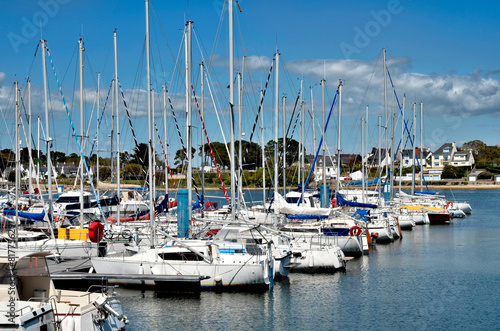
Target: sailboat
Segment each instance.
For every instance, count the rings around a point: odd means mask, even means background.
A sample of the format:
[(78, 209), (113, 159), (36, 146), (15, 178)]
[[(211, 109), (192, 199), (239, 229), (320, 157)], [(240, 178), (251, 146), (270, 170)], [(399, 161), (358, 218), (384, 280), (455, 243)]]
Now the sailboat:
[(50, 275), (45, 258), (49, 253), (33, 252), (13, 252), (1, 251), (0, 256), (0, 312), (0, 327), (12, 330), (95, 330), (124, 330), (128, 320), (122, 311), (120, 302), (117, 298), (113, 287), (101, 286), (93, 287), (91, 291), (80, 291), (56, 289)]

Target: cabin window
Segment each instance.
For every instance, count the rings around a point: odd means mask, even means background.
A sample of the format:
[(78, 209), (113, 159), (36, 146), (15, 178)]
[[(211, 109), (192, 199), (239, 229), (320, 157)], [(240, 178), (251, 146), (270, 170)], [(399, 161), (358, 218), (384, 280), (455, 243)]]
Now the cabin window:
[(58, 198), (56, 202), (59, 203), (79, 203), (79, 196), (62, 196)]
[(170, 252), (166, 253), (159, 253), (158, 255), (161, 259), (166, 260), (190, 261), (202, 261), (203, 259), (202, 257), (192, 252)]

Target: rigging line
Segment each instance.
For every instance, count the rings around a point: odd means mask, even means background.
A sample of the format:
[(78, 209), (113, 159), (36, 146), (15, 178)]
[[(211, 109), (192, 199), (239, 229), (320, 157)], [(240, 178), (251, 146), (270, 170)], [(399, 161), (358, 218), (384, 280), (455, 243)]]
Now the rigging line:
[[(5, 109), (13, 109), (15, 106), (14, 97), (11, 98), (13, 99), (8, 99), (6, 105), (7, 103), (7, 108)], [(8, 136), (10, 139), (10, 145), (12, 146), (15, 144), (14, 139), (16, 138), (12, 138), (12, 136), (10, 132), (9, 127), (10, 126), (6, 125), (6, 128)], [(14, 85), (13, 84), (9, 93), (8, 91), (8, 95), (13, 95), (14, 87)], [(5, 119), (6, 117), (2, 109), (0, 107), (0, 111), (1, 111), (4, 118), (4, 123), (7, 124)], [(12, 103), (12, 108), (11, 105), (11, 101)]]
[(180, 129), (174, 109), (170, 97), (170, 93), (168, 89), (169, 88), (166, 88), (167, 98), (174, 120), (174, 121), (177, 131), (181, 144), (182, 148), (186, 154), (187, 156), (187, 150), (184, 143)]
[(92, 158), (95, 145), (98, 137), (99, 131), (105, 110), (106, 110), (107, 104), (114, 80), (112, 80), (109, 88), (108, 91), (100, 117), (98, 120), (97, 130), (93, 140), (93, 144), (92, 144), (90, 153), (89, 154), (89, 160)]
[(368, 85), (362, 98), (360, 104), (360, 106), (365, 105), (366, 96), (368, 92), (368, 90), (371, 85), (371, 83), (373, 79), (374, 78), (378, 63), (379, 63), (382, 52), (380, 52), (378, 56), (377, 60), (373, 68), (373, 70), (369, 80)]
[(135, 145), (139, 153), (138, 158), (141, 164), (142, 169), (145, 175), (146, 174), (147, 176), (147, 172), (145, 168), (145, 163), (143, 159), (141, 158), (139, 145), (137, 139), (133, 125), (131, 119), (130, 114), (122, 88), (121, 84), (118, 81), (118, 86), (119, 86), (122, 98), (126, 112), (130, 128), (131, 128), (132, 133), (134, 140)]
[[(285, 156), (284, 159), (283, 156), (282, 148), (281, 150), (279, 147), (280, 153), (278, 156), (278, 163), (281, 158), (283, 158), (286, 163), (286, 154), (288, 154), (288, 151), (291, 146), (292, 139), (300, 117), (300, 111), (296, 116), (295, 120), (294, 125), (292, 129), (292, 132), (288, 141)], [(278, 174), (278, 180), (280, 179), (285, 167), (284, 168), (284, 164), (280, 167), (280, 171)], [(268, 210), (268, 214), (271, 210), (271, 207), (274, 200), (274, 195), (271, 199), (270, 205)], [(270, 192), (272, 188), (270, 185), (268, 194), (270, 195)], [(293, 121), (293, 118), (290, 118), (290, 122)], [(282, 137), (282, 139), (282, 145), (284, 142)], [(274, 178), (270, 179), (274, 181)]]
[[(222, 126), (217, 109), (216, 103), (213, 96), (211, 89), (209, 80), (212, 80), (211, 71), (211, 66), (210, 62), (213, 57), (213, 53), (210, 57), (210, 59), (208, 62), (204, 56), (203, 52), (203, 48), (200, 46), (200, 42), (197, 35), (197, 31), (198, 30), (194, 29), (195, 33), (194, 35), (199, 49), (200, 49), (203, 64), (204, 63), (208, 63), (205, 67), (207, 85), (209, 89), (214, 107), (217, 117), (219, 125), (221, 129), (221, 133), (223, 137), (224, 142), (226, 145), (226, 149), (229, 157), (230, 153), (229, 150), (227, 146), (227, 141)], [(220, 107), (220, 102), (218, 99), (218, 97), (216, 93), (215, 98), (220, 109), (224, 107)], [(220, 81), (219, 82), (217, 75), (215, 80), (219, 86), (223, 86)]]
[[(323, 142), (324, 136), (322, 135), (317, 149), (315, 157), (312, 164), (306, 181), (305, 184), (307, 187), (307, 182), (308, 184), (315, 166), (316, 161), (320, 151)], [(338, 94), (338, 89), (337, 91), (337, 95), (336, 93), (330, 110), (325, 124), (324, 131), (322, 131), (326, 133), (331, 116), (336, 100), (336, 98)], [(303, 198), (303, 194), (302, 192), (297, 205), (298, 207), (301, 203)], [(339, 177), (339, 169), (337, 169), (337, 177)], [(322, 161), (325, 162), (325, 160)], [(335, 193), (338, 194), (338, 192)]]
[(80, 145), (72, 119), (68, 109), (67, 105), (62, 89), (62, 87), (57, 76), (57, 75), (49, 49), (47, 47), (47, 53), (49, 57), (50, 61), (59, 89), (68, 118), (78, 147), (85, 169), (87, 175), (92, 188), (93, 193), (96, 199), (96, 201), (107, 230), (109, 231), (109, 227), (106, 221), (106, 218), (102, 209), (100, 202), (99, 197), (96, 192), (91, 175), (89, 172), (89, 167), (84, 157), (82, 149)]
[[(33, 163), (31, 159), (32, 157), (32, 152), (33, 146), (36, 146), (34, 138), (31, 132), (30, 131), (29, 136), (33, 144), (31, 149), (27, 148), (29, 157), (31, 162)], [(26, 120), (29, 121), (29, 116), (30, 115), (26, 114), (26, 110), (24, 102), (24, 98), (21, 97), (21, 102), (23, 110), (24, 108), (25, 117), (26, 115)], [(23, 127), (23, 131), (25, 138), (26, 141), (28, 141), (28, 137), (26, 135), (26, 130), (24, 125), (24, 121), (21, 121), (21, 123)], [(39, 166), (40, 167), (42, 166), (41, 163), (40, 159), (37, 159), (37, 163)], [(47, 188), (47, 184), (45, 183), (44, 183), (46, 188)], [(39, 175), (37, 172), (37, 176)], [(33, 166), (34, 168), (34, 163)]]
[(161, 22), (154, 7), (152, 2), (150, 2), (151, 10), (152, 8), (153, 16), (155, 17), (163, 37), (172, 57), (173, 60), (174, 58), (174, 54), (166, 37), (166, 35), (161, 24)]
[[(229, 198), (223, 181), (221, 176), (220, 171), (215, 158), (208, 134), (206, 128), (203, 116), (202, 116), (201, 112), (195, 92), (193, 84), (191, 84), (193, 94), (200, 118), (201, 124), (212, 156), (212, 159), (216, 168), (218, 176), (222, 186), (222, 188), (229, 205), (231, 205), (230, 199)], [(202, 162), (202, 166), (204, 166), (203, 163), (203, 159)], [(204, 146), (201, 147), (204, 149)]]
[[(177, 58), (175, 59), (175, 63), (170, 82), (170, 85), (173, 86), (174, 84), (174, 79), (176, 71), (178, 72), (178, 77), (183, 77), (179, 67), (178, 66), (180, 57), (182, 53), (184, 42), (184, 38), (181, 38), (181, 40), (179, 48), (177, 55)], [(183, 31), (183, 35), (184, 37), (185, 30)]]
[(224, 1), (224, 2), (221, 13), (220, 12), (220, 17), (213, 46), (212, 45), (212, 50), (210, 54), (210, 61), (207, 61), (203, 60), (203, 62), (207, 63), (207, 72), (212, 65), (211, 61), (213, 58), (216, 46), (218, 42), (221, 29), (223, 21), (226, 8), (226, 1)]
[[(176, 186), (168, 160), (167, 154), (166, 154), (165, 150), (160, 134), (156, 125), (156, 123), (154, 123), (155, 130), (156, 130), (163, 153), (166, 162), (167, 168), (169, 173), (176, 192), (177, 192), (177, 186)], [(167, 174), (165, 170), (165, 181), (168, 181)]]
[[(182, 149), (184, 151), (186, 158), (187, 156), (187, 149), (182, 138), (182, 136), (175, 113), (172, 102), (171, 102), (169, 90), (166, 87), (167, 98), (174, 120), (179, 138), (181, 143)], [(194, 176), (190, 176), (193, 183), (198, 200), (201, 202), (199, 191), (195, 181)], [(189, 160), (190, 163), (193, 160)]]
[[(389, 68), (386, 68), (393, 90), (397, 103), (399, 109), (402, 116), (402, 108), (399, 101), (392, 78), (388, 69)], [(403, 122), (407, 133), (410, 140), (412, 147), (414, 143), (410, 136), (410, 133), (407, 126), (407, 122), (403, 117)], [(417, 164), (421, 172), (423, 171), (422, 166), (420, 163), (419, 159), (417, 157)], [(422, 176), (422, 178), (426, 187), (427, 191), (429, 191), (429, 189), (427, 183), (424, 176)], [(397, 152), (397, 150), (395, 154), (396, 156)], [(417, 123), (413, 124), (416, 125), (416, 124)], [(398, 148), (399, 150), (399, 145)], [(422, 150), (422, 145), (421, 148)]]
[(214, 108), (216, 116), (218, 121), (219, 127), (221, 130), (222, 137), (225, 145), (226, 151), (229, 157), (230, 153), (229, 150), (227, 146), (227, 140), (225, 136), (224, 131), (222, 128), (222, 126), (215, 98), (218, 96), (216, 94), (214, 99), (214, 97), (209, 79), (209, 74), (207, 70), (206, 81), (207, 81), (207, 85), (211, 98)]
[[(270, 79), (272, 72), (275, 58), (273, 57), (266, 81), (265, 85), (259, 105), (257, 112), (250, 135), (248, 143), (246, 147), (245, 152), (242, 163), (242, 166), (240, 170), (240, 175), (242, 174), (243, 168), (242, 170), (243, 164), (247, 163), (246, 162), (246, 159), (249, 152), (250, 146), (251, 141), (252, 143), (253, 136), (255, 132), (259, 117), (260, 114), (262, 109), (264, 100), (267, 90)], [(237, 183), (238, 187), (239, 183)]]
[[(160, 50), (157, 33), (157, 29), (156, 31), (155, 26), (153, 23), (152, 28), (153, 26), (153, 32), (156, 42), (156, 49), (158, 53), (159, 63), (160, 61), (161, 72), (163, 76), (163, 80), (165, 83), (166, 79), (165, 72), (164, 70), (163, 63), (161, 55)], [(156, 82), (156, 79), (155, 80)]]

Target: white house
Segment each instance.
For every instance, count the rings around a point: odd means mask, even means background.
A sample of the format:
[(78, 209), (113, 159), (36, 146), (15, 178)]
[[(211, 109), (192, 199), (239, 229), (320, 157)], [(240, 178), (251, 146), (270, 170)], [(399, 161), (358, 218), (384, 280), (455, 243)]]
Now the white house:
[(452, 161), (452, 165), (455, 166), (473, 166), (475, 162), (472, 151), (470, 150), (468, 151), (464, 151), (456, 152), (453, 156)]
[[(336, 158), (331, 156), (325, 156), (325, 175), (327, 180), (336, 179), (337, 174), (335, 162), (336, 162)], [(314, 177), (315, 181), (319, 181), (323, 180), (323, 156), (318, 156), (314, 170)], [(306, 163), (312, 164), (314, 160), (314, 155), (306, 155)]]
[[(431, 161), (431, 166), (428, 171), (430, 180), (441, 180), (441, 176), (443, 168), (448, 165), (459, 167), (472, 167), (475, 162), (472, 151), (458, 151), (455, 143), (453, 142), (451, 143), (445, 143), (432, 154)], [(472, 180), (475, 181), (476, 177), (472, 176)]]
[[(432, 153), (429, 148), (425, 149), (417, 148), (415, 150), (415, 156), (416, 160), (415, 165), (418, 166), (421, 162), (423, 167), (427, 167), (430, 162), (431, 164), (431, 159)], [(401, 165), (404, 167), (411, 167), (413, 164), (413, 149), (405, 149), (401, 151), (400, 156)]]

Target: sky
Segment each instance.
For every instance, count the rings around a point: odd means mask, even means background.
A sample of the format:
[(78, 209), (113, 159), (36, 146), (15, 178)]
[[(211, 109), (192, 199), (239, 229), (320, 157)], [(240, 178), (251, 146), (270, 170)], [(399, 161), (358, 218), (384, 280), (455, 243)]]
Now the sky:
[[(281, 114), (281, 97), (286, 96), (286, 121), (290, 119), (302, 80), (305, 117), (304, 129), (307, 154), (312, 153), (320, 138), (322, 109), (320, 81), (325, 78), (325, 109), (328, 114), (340, 80), (342, 80), (341, 149), (343, 153), (361, 153), (361, 120), (368, 106), (368, 132), (366, 143), (369, 150), (378, 144), (378, 116), (385, 124), (383, 58), (382, 48), (386, 49), (387, 65), (394, 87), (387, 83), (388, 114), (396, 113), (395, 141), (401, 140), (401, 108), (405, 99), (405, 118), (411, 123), (411, 111), (413, 102), (417, 111), (417, 142), (420, 141), (420, 108), (422, 103), (424, 117), (423, 145), (434, 151), (446, 142), (456, 142), (458, 146), (477, 138), (490, 145), (499, 144), (500, 84), (500, 22), (497, 18), (500, 8), (497, 2), (392, 0), (386, 1), (278, 1), (242, 0), (234, 4), (235, 69), (232, 78), (240, 71), (243, 77), (242, 132), (249, 138), (274, 54), (279, 51), (279, 109)], [(0, 14), (0, 148), (14, 148), (14, 81), (19, 81), (24, 111), (27, 107), (26, 80), (29, 75), (32, 83), (33, 138), (37, 140), (37, 116), (45, 130), (41, 52), (38, 46), (41, 38), (46, 40), (70, 116), (78, 136), (80, 126), (78, 40), (82, 37), (84, 44), (84, 98), (85, 155), (89, 154), (97, 131), (96, 117), (103, 113), (99, 136), (101, 155), (109, 155), (111, 126), (111, 93), (106, 104), (110, 83), (114, 77), (113, 50), (113, 31), (117, 30), (118, 74), (138, 142), (148, 142), (145, 43), (145, 2), (140, 0), (130, 1), (25, 0), (3, 2)], [(208, 77), (205, 87), (205, 126), (211, 141), (229, 140), (229, 92), (227, 3), (222, 0), (206, 1), (154, 1), (150, 1), (151, 86), (154, 90), (155, 121), (162, 140), (164, 131), (162, 85), (167, 86), (179, 128), (185, 143), (185, 112), (183, 31), (187, 20), (193, 21), (192, 56), (193, 87), (200, 105), (200, 62), (205, 63)], [(52, 67), (49, 61), (47, 66), (50, 101), (50, 137), (54, 140), (52, 149), (68, 153), (79, 152)], [(263, 103), (265, 142), (274, 137), (275, 64)], [(131, 152), (135, 144), (121, 96), (119, 102), (120, 150)], [(167, 118), (167, 139), (169, 160), (172, 164), (175, 152), (182, 147), (169, 104)], [(325, 140), (331, 155), (337, 150), (338, 102), (333, 109)], [(201, 125), (195, 102), (193, 108), (193, 144), (197, 148), (201, 141)], [(96, 110), (97, 72), (101, 74), (100, 111)], [(260, 118), (252, 141), (261, 143)], [(312, 110), (315, 115), (315, 142), (311, 117)], [(384, 142), (390, 138), (391, 124), (387, 121), (388, 132)], [(162, 156), (161, 146), (157, 143), (157, 152)], [(299, 140), (297, 128), (292, 138)], [(235, 130), (238, 137), (238, 116)], [(410, 148), (405, 136), (402, 141)]]

